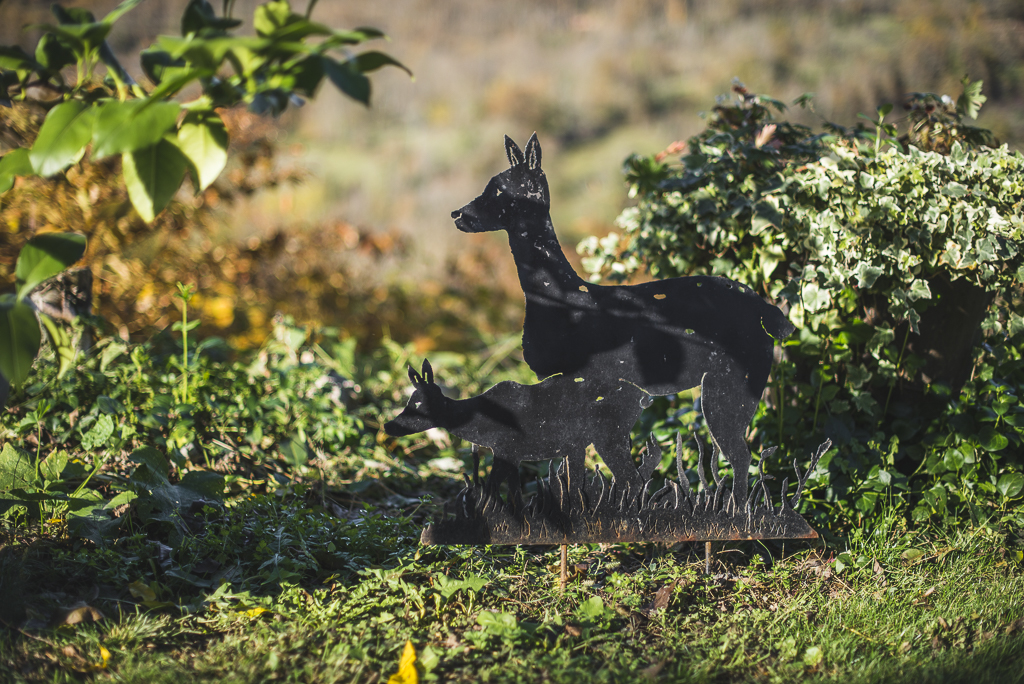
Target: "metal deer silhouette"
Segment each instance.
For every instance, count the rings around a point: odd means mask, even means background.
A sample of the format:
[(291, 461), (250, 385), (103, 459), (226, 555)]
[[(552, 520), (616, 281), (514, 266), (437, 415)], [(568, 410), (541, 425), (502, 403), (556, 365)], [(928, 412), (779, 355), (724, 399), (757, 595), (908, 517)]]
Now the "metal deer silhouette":
[(548, 183), (541, 167), (541, 148), (534, 133), (524, 152), (506, 135), (505, 144), (510, 168), (492, 178), (480, 196), (452, 214), (456, 226), (465, 233), (506, 230), (526, 302), (523, 342), (525, 360), (540, 379), (561, 373), (570, 378), (582, 377), (594, 387), (623, 378), (653, 395), (673, 394), (700, 385), (701, 406), (713, 440), (734, 471), (733, 497), (740, 503), (746, 500), (751, 456), (744, 437), (764, 389), (772, 362), (774, 340), (788, 336), (795, 329), (782, 312), (745, 286), (723, 277), (700, 276), (682, 277), (627, 286), (603, 286), (589, 283), (576, 274), (563, 254), (551, 221)]
[(494, 461), (487, 485), (496, 490), (503, 480), (509, 484), (510, 500), (520, 492), (518, 465), (523, 462), (568, 458), (569, 490), (579, 490), (584, 484), (586, 447), (592, 443), (624, 490), (639, 494), (641, 490), (636, 484), (648, 480), (656, 464), (651, 456), (637, 469), (631, 456), (630, 431), (644, 408), (651, 404), (649, 395), (631, 383), (621, 381), (600, 386), (563, 375), (554, 376), (536, 385), (524, 385), (510, 381), (501, 382), (480, 395), (463, 400), (448, 399), (434, 381), (430, 363), (424, 360), (420, 374), (408, 369), (415, 390), (402, 413), (385, 425), (385, 431), (392, 436), (407, 435), (438, 427), (475, 444), (491, 448)]

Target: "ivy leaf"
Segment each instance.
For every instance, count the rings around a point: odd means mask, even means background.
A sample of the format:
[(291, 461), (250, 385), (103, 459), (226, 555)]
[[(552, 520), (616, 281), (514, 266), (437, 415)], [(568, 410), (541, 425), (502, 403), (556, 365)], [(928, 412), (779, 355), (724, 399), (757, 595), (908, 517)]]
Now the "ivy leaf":
[(18, 148), (11, 151), (0, 159), (0, 193), (4, 193), (11, 189), (17, 176), (26, 176), (34, 173), (29, 157), (29, 150), (26, 148)]
[(858, 287), (864, 289), (872, 287), (883, 272), (882, 268), (876, 265), (865, 262), (861, 262), (857, 267), (855, 274), (858, 280)]
[(33, 362), (38, 352), (41, 342), (41, 331), (33, 309), (29, 304), (8, 296), (0, 300), (0, 373), (15, 387), (19, 387), (28, 376)]
[(914, 280), (907, 294), (907, 298), (912, 302), (921, 299), (932, 299), (932, 294), (930, 288), (926, 280), (918, 278)]
[(831, 302), (831, 298), (829, 292), (825, 289), (820, 288), (816, 282), (810, 282), (804, 284), (801, 290), (801, 299), (804, 307), (807, 311), (812, 312), (819, 311), (827, 307)]
[(156, 102), (147, 99), (123, 102), (108, 100), (98, 108), (94, 121), (92, 158), (98, 159), (113, 155), (134, 152), (157, 144), (163, 137), (165, 133), (175, 125), (181, 106), (172, 102)]
[(124, 177), (130, 199), (141, 217), (147, 222), (152, 222), (157, 214), (167, 205), (179, 188), (188, 164), (187, 160), (174, 144), (166, 140), (162, 140), (155, 145), (122, 156)]
[(228, 134), (222, 120), (217, 114), (206, 112), (189, 112), (178, 131), (177, 138), (177, 146), (189, 161), (196, 179), (196, 192), (204, 190), (219, 176), (227, 161)]
[(18, 285), (18, 300), (24, 299), (38, 285), (69, 267), (82, 257), (86, 248), (86, 237), (78, 233), (45, 233), (34, 237), (22, 248), (17, 261), (15, 274)]
[(58, 173), (71, 164), (80, 160), (92, 136), (94, 109), (77, 100), (70, 100), (55, 106), (47, 115), (28, 155), (33, 169), (37, 174), (45, 177)]
[(987, 97), (981, 94), (983, 84), (982, 80), (971, 82), (966, 75), (961, 82), (964, 87), (963, 91), (957, 101), (956, 105), (958, 113), (976, 120), (981, 106), (987, 101)]

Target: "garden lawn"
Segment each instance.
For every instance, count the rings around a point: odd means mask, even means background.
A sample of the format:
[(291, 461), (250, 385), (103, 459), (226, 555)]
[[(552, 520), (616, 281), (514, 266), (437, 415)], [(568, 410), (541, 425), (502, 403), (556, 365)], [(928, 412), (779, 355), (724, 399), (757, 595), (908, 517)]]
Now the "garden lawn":
[[(87, 542), (9, 539), (0, 550), (0, 600), (6, 625), (0, 632), (0, 681), (252, 681), (352, 682), (390, 681), (408, 640), (416, 651), (419, 681), (792, 681), (1024, 682), (1024, 585), (1019, 538), (990, 524), (907, 531), (904, 510), (894, 509), (870, 532), (857, 530), (824, 548), (745, 544), (715, 547), (710, 577), (696, 546), (582, 545), (569, 548), (571, 579), (564, 592), (558, 586), (557, 547), (418, 547), (419, 522), (394, 509), (343, 508), (313, 497), (259, 495), (204, 513), (209, 521), (173, 551), (136, 534), (103, 551), (89, 550)], [(13, 627), (18, 609), (30, 620)]]

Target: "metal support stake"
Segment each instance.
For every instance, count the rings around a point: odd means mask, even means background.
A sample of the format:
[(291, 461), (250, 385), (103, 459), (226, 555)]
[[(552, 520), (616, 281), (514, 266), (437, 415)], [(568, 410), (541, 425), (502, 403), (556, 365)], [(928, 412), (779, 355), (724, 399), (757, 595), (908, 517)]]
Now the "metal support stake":
[(566, 587), (568, 579), (567, 566), (567, 545), (563, 544), (561, 547), (560, 570), (560, 590), (564, 590)]
[(711, 572), (711, 553), (712, 541), (705, 541), (705, 574), (710, 576)]

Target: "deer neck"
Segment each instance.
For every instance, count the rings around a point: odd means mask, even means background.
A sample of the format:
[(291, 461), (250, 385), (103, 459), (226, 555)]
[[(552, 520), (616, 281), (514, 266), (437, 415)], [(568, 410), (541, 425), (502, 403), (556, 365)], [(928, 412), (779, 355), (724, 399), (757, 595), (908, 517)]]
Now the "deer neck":
[(514, 257), (521, 286), (528, 302), (535, 297), (547, 299), (578, 288), (584, 281), (575, 272), (563, 253), (554, 230), (549, 214), (545, 213), (542, 217), (523, 217), (508, 231), (510, 247)]

